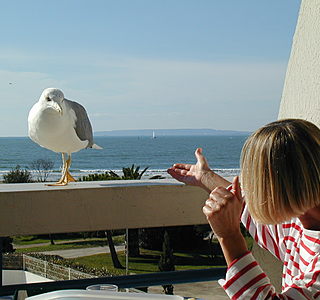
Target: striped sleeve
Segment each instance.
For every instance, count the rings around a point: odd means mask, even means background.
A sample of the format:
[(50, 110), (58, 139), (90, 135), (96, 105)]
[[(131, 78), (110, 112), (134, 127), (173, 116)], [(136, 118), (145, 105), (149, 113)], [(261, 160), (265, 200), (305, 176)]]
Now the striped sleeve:
[(274, 225), (267, 225), (257, 224), (251, 216), (248, 210), (246, 204), (242, 213), (241, 220), (243, 224), (249, 232), (250, 234), (261, 247), (267, 250), (273, 254), (276, 258), (283, 261), (284, 259), (285, 249), (280, 248), (280, 240), (283, 235), (281, 231), (281, 227)]
[(278, 299), (297, 300), (320, 299), (320, 275), (319, 277), (320, 269), (317, 264), (313, 264), (313, 269), (309, 272), (305, 274), (301, 274), (293, 279), (292, 284), (286, 287), (281, 294), (276, 293), (274, 288), (270, 283), (269, 279), (258, 264), (251, 253), (249, 252), (240, 258), (232, 262), (228, 269), (225, 280), (222, 285), (229, 297), (234, 300), (255, 299)]
[(231, 299), (256, 299), (252, 297), (258, 289), (258, 292), (257, 296), (261, 297), (264, 293), (268, 294), (269, 291), (274, 292), (268, 278), (256, 261), (250, 251), (240, 258), (232, 262), (228, 269), (223, 287), (230, 298)]

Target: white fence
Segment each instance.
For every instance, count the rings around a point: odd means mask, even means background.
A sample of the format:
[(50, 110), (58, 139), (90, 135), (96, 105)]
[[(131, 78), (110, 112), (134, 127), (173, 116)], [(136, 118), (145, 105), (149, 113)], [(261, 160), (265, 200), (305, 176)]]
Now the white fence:
[(26, 255), (22, 255), (23, 263), (23, 270), (28, 271), (41, 276), (47, 278), (54, 280), (66, 280), (77, 279), (92, 278), (96, 277), (96, 276), (78, 271), (71, 268), (66, 267), (49, 262), (36, 258)]

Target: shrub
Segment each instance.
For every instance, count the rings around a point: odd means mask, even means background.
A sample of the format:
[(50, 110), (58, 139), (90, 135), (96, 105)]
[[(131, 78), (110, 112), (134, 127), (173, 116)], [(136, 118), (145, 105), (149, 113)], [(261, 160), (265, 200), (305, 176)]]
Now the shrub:
[(141, 179), (141, 178), (148, 168), (147, 166), (142, 172), (139, 172), (140, 168), (140, 166), (135, 167), (134, 163), (131, 167), (122, 167), (123, 175), (121, 176), (112, 171), (111, 170), (101, 174), (96, 173), (87, 175), (88, 176), (83, 176), (78, 180), (81, 181), (93, 181), (114, 180), (130, 180)]
[(48, 178), (48, 177), (52, 171), (54, 166), (54, 162), (48, 159), (37, 159), (32, 162), (30, 168), (35, 171), (37, 175), (37, 181), (40, 182), (46, 182)]
[(100, 277), (118, 276), (123, 274), (122, 272), (115, 270), (113, 270), (112, 274), (110, 271), (105, 268), (100, 268), (98, 269), (93, 267), (89, 267), (85, 265), (80, 264), (80, 263), (65, 259), (57, 255), (48, 255), (40, 253), (28, 253), (28, 255), (42, 260), (51, 263), (71, 268), (78, 271)]
[(107, 171), (104, 173), (100, 174), (96, 173), (87, 175), (88, 176), (82, 176), (80, 179), (79, 177), (79, 181), (96, 181), (113, 180), (120, 180), (122, 179), (119, 175), (112, 171)]
[(31, 174), (28, 170), (24, 169), (20, 169), (22, 168), (18, 165), (8, 173), (3, 176), (3, 182), (6, 183), (27, 183), (32, 182), (32, 178)]
[(140, 168), (140, 166), (137, 166), (135, 169), (134, 163), (131, 167), (123, 168), (123, 175), (122, 179), (127, 180), (141, 179), (141, 178), (148, 168), (147, 166), (141, 173), (139, 172)]

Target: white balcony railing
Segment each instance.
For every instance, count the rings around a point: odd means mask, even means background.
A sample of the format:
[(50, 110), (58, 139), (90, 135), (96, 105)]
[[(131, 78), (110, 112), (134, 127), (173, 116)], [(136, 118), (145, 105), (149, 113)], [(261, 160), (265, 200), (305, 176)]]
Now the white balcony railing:
[(137, 228), (199, 224), (206, 224), (206, 220), (202, 212), (202, 207), (207, 197), (206, 193), (198, 188), (183, 185), (174, 180), (139, 180), (135, 181), (116, 181), (82, 182), (73, 183), (64, 187), (48, 186), (43, 183), (13, 184), (0, 184), (0, 236), (24, 235), (89, 231), (112, 229)]

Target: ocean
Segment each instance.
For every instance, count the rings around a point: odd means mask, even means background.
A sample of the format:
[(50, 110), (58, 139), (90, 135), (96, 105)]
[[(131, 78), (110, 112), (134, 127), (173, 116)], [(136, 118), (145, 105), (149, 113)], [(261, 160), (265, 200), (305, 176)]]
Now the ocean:
[[(170, 176), (165, 172), (172, 164), (180, 162), (183, 163), (195, 163), (195, 159), (194, 152), (197, 147), (202, 147), (204, 155), (207, 157), (210, 167), (223, 176), (234, 176), (239, 174), (239, 162), (241, 150), (247, 136), (158, 136), (157, 138), (147, 137), (129, 137), (95, 137), (95, 143), (102, 147), (102, 150), (89, 149), (85, 149), (73, 154), (72, 157), (71, 174), (76, 178), (92, 173), (100, 173), (111, 170), (117, 173), (121, 174), (122, 167), (128, 167), (132, 165), (140, 166), (141, 170), (148, 166), (148, 169), (143, 178), (149, 178), (155, 175), (161, 175), (167, 178)], [(51, 180), (56, 180), (60, 177), (61, 163), (61, 154), (50, 151), (41, 147), (26, 137), (16, 138), (3, 138), (0, 138), (0, 180), (2, 180), (3, 175), (18, 165), (22, 168), (25, 168), (34, 173), (31, 167), (32, 162), (38, 159), (44, 159), (54, 161), (54, 169), (49, 178)]]

